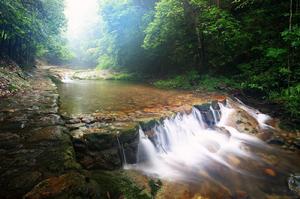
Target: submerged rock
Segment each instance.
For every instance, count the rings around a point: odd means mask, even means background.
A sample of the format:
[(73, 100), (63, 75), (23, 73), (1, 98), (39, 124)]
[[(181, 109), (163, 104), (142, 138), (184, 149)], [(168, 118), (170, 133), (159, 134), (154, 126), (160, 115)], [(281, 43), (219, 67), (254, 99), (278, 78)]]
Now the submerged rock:
[(288, 180), (288, 183), (289, 189), (296, 193), (300, 198), (300, 174), (291, 174)]
[(244, 110), (240, 109), (236, 109), (231, 115), (231, 122), (232, 120), (231, 126), (237, 129), (238, 131), (249, 134), (256, 135), (260, 133), (259, 125), (256, 119), (254, 118)]
[(278, 137), (274, 137), (270, 139), (267, 141), (267, 143), (275, 145), (280, 145), (281, 146), (285, 144), (285, 142), (282, 138)]
[(195, 105), (194, 107), (198, 109), (201, 112), (202, 118), (205, 124), (209, 127), (213, 127), (220, 119), (221, 111), (220, 113), (220, 108), (217, 101), (212, 102), (214, 103), (208, 103), (200, 105)]
[(265, 170), (264, 168), (264, 173), (270, 176), (275, 177), (277, 175), (275, 171), (274, 170), (270, 168), (266, 168)]

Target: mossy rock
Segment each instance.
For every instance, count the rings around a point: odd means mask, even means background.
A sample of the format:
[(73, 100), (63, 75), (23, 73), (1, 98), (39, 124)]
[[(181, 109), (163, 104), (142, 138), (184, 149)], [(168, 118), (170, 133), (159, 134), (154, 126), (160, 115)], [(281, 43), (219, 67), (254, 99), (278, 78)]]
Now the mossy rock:
[(54, 75), (48, 75), (48, 76), (51, 80), (52, 81), (56, 84), (62, 84), (63, 82), (62, 81), (58, 76)]
[(123, 129), (118, 130), (119, 134), (118, 136), (121, 143), (129, 143), (137, 139), (138, 137), (138, 126), (136, 125), (129, 128)]
[(148, 131), (152, 129), (157, 125), (159, 125), (159, 121), (158, 119), (154, 119), (152, 118), (144, 121), (140, 121), (140, 126), (144, 132)]
[(43, 181), (38, 184), (29, 192), (22, 198), (27, 199), (68, 199), (66, 198), (83, 199), (88, 198), (92, 199), (96, 199), (100, 198), (100, 187), (95, 181), (91, 180), (83, 175), (76, 172), (71, 172), (57, 177), (51, 177)]
[(99, 185), (101, 188), (101, 196), (105, 198), (106, 198), (108, 194), (112, 199), (126, 198), (131, 199), (151, 199), (151, 193), (148, 192), (145, 188), (141, 187), (140, 187), (132, 180), (127, 176), (125, 171), (115, 171), (111, 172), (105, 171), (93, 171), (89, 174), (91, 175), (91, 179), (95, 180)]
[(94, 133), (90, 134), (87, 134), (83, 136), (83, 138), (85, 141), (86, 145), (90, 150), (94, 150), (99, 151), (111, 148), (117, 145), (117, 141), (115, 135), (111, 133)]

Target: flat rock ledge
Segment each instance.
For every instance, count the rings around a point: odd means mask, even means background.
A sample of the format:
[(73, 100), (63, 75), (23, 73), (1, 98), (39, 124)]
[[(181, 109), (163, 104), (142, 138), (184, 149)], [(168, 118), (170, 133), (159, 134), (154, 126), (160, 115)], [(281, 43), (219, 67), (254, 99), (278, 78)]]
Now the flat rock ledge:
[[(5, 199), (32, 198), (44, 198), (55, 197), (71, 187), (90, 186), (80, 179), (84, 177), (77, 172), (81, 171), (81, 166), (76, 162), (75, 153), (71, 139), (67, 133), (68, 129), (64, 127), (64, 122), (58, 112), (58, 97), (57, 88), (47, 76), (44, 70), (37, 69), (33, 72), (32, 77), (29, 81), (30, 87), (26, 92), (21, 93), (1, 99), (0, 104), (0, 184), (1, 188), (0, 193), (0, 198)], [(50, 194), (43, 193), (39, 195), (35, 192), (44, 182), (51, 186), (51, 183), (58, 185), (50, 190), (44, 191)], [(60, 186), (60, 184), (64, 179), (67, 183), (70, 178), (74, 178), (74, 182)], [(88, 195), (90, 193), (83, 193)]]

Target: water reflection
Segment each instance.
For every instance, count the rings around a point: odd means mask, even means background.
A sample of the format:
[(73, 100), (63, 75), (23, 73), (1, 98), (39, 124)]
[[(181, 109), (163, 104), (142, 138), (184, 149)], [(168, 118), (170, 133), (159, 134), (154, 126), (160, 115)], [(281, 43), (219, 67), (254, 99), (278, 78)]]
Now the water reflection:
[(194, 96), (189, 93), (184, 91), (166, 90), (157, 89), (148, 85), (117, 81), (109, 81), (74, 81), (71, 83), (59, 85), (59, 89), (61, 105), (61, 112), (73, 115), (85, 113), (91, 113), (105, 111), (120, 111), (130, 113), (137, 111), (142, 111), (151, 112), (151, 109), (155, 110), (163, 107), (184, 105), (188, 101)]

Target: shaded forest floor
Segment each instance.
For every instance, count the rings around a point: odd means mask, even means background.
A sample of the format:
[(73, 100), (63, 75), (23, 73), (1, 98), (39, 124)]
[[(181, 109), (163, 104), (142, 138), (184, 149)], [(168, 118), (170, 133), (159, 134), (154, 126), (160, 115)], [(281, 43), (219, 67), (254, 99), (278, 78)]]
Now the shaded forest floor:
[(0, 58), (0, 97), (6, 97), (15, 94), (16, 92), (23, 91), (30, 86), (29, 83), (28, 78), (28, 74), (27, 72), (22, 70), (16, 63), (7, 58)]

